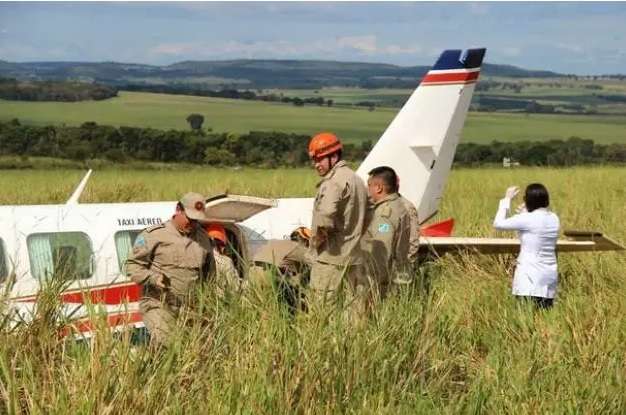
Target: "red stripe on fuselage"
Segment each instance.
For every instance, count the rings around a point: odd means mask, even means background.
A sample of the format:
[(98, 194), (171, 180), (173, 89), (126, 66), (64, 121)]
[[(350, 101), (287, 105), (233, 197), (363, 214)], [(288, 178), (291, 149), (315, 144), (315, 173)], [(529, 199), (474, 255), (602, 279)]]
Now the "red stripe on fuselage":
[(131, 283), (133, 284), (122, 285), (101, 289), (87, 291), (62, 294), (61, 298), (64, 303), (85, 303), (85, 295), (89, 295), (90, 302), (96, 304), (107, 304), (109, 305), (122, 304), (126, 302), (134, 302), (139, 301), (141, 294), (141, 289), (138, 284)]
[[(141, 287), (133, 282), (114, 285), (87, 288), (80, 290), (75, 290), (61, 294), (61, 301), (67, 303), (84, 304), (88, 298), (92, 304), (103, 304), (112, 305), (123, 304), (127, 302), (136, 302), (140, 300), (141, 296)], [(30, 297), (18, 298), (15, 301), (24, 302), (36, 302), (36, 296), (28, 296)]]
[(443, 84), (470, 83), (475, 82), (478, 78), (480, 71), (474, 71), (472, 72), (463, 72), (441, 73), (429, 73), (422, 79), (421, 85), (428, 84)]

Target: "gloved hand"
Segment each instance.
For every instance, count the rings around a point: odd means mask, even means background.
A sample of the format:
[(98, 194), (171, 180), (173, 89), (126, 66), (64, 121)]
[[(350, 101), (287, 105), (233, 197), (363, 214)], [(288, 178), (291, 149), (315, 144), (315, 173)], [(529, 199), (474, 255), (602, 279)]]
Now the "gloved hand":
[(511, 200), (519, 193), (519, 187), (515, 186), (512, 186), (508, 187), (505, 193), (505, 198)]
[(149, 281), (151, 284), (160, 289), (165, 290), (169, 288), (170, 282), (168, 277), (163, 274), (159, 273), (150, 276)]
[(526, 213), (527, 211), (527, 209), (525, 203), (521, 203), (516, 209), (516, 214)]

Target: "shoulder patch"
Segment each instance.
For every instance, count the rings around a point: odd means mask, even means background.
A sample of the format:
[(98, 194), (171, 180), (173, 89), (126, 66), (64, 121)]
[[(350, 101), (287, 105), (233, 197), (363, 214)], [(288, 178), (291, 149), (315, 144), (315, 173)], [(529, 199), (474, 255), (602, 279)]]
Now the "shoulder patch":
[(141, 248), (145, 247), (146, 244), (145, 237), (141, 234), (136, 237), (133, 247), (136, 248)]
[(163, 223), (155, 225), (149, 227), (144, 230), (149, 233), (152, 232), (157, 229), (164, 228), (165, 226), (165, 224)]
[(381, 233), (387, 233), (391, 231), (391, 226), (387, 223), (382, 223), (378, 225), (378, 232)]

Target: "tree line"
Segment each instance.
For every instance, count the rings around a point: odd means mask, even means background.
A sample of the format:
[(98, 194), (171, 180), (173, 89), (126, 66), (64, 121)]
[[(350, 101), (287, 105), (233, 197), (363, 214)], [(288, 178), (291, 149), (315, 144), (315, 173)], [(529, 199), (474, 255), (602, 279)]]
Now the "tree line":
[[(182, 162), (200, 164), (230, 166), (238, 165), (264, 167), (303, 166), (309, 163), (307, 151), (309, 136), (295, 133), (252, 131), (246, 134), (216, 133), (203, 130), (160, 130), (148, 128), (104, 126), (89, 121), (78, 127), (64, 126), (41, 126), (23, 125), (17, 120), (0, 123), (0, 155), (11, 156), (42, 156), (76, 160), (104, 159), (116, 162), (142, 161), (159, 162)], [(539, 166), (565, 166), (598, 163), (626, 163), (626, 144), (599, 145), (590, 140), (573, 137), (567, 140), (552, 140), (543, 142), (494, 142), (487, 144), (463, 143), (458, 146), (455, 157), (455, 164), (466, 166), (478, 166), (491, 163), (501, 163), (505, 156), (524, 165)], [(346, 143), (343, 156), (349, 160), (357, 161), (365, 158), (373, 145), (369, 140), (358, 144)]]
[(488, 163), (502, 163), (505, 157), (524, 165), (535, 166), (568, 166), (588, 164), (621, 163), (626, 163), (626, 144), (615, 143), (606, 145), (596, 144), (593, 140), (576, 137), (571, 137), (566, 140), (561, 140), (509, 142), (502, 142), (494, 141), (488, 144), (462, 143), (458, 145), (454, 160), (457, 165), (476, 166)]
[(110, 86), (99, 84), (68, 81), (19, 81), (15, 79), (0, 78), (0, 98), (8, 100), (39, 101), (48, 101), (71, 102), (87, 100), (102, 100), (117, 96), (119, 91), (115, 88)]
[(274, 94), (276, 93), (265, 94), (248, 90), (240, 90), (232, 88), (225, 88), (217, 90), (204, 89), (193, 86), (183, 85), (159, 85), (137, 84), (129, 84), (120, 88), (124, 90), (135, 92), (143, 92), (160, 93), (176, 95), (184, 95), (247, 100), (253, 100), (267, 102), (271, 102), (290, 103), (296, 106), (303, 106), (306, 104), (311, 104), (321, 106), (332, 106), (334, 102), (332, 99), (326, 99), (322, 96), (305, 98), (284, 96), (283, 94)]
[[(117, 162), (136, 161), (165, 162), (182, 162), (212, 165), (240, 165), (264, 167), (301, 166), (308, 164), (307, 146), (311, 136), (291, 133), (252, 131), (246, 134), (216, 133), (199, 130), (161, 130), (149, 128), (125, 127), (114, 127), (88, 122), (78, 127), (64, 126), (42, 126), (22, 125), (17, 119), (4, 123), (0, 123), (0, 155), (41, 156), (78, 160), (95, 159), (105, 159)], [(344, 154), (347, 159), (356, 160), (364, 158), (371, 146), (371, 142), (367, 141), (359, 145), (345, 144)]]

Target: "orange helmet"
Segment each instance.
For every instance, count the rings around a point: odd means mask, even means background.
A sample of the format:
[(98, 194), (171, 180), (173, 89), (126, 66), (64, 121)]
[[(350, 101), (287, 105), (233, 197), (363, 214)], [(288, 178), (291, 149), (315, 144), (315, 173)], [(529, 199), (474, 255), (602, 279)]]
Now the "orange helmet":
[(310, 229), (303, 226), (300, 226), (293, 231), (290, 236), (290, 239), (293, 240), (303, 239), (304, 240), (310, 240), (311, 236), (311, 231)]
[(314, 136), (310, 141), (308, 148), (308, 153), (311, 158), (315, 158), (327, 156), (332, 154), (342, 149), (343, 147), (341, 142), (338, 137), (334, 134), (329, 132), (323, 132)]
[(205, 226), (205, 230), (210, 238), (218, 240), (225, 244), (227, 243), (227, 239), (226, 232), (224, 226), (218, 224), (212, 223)]

